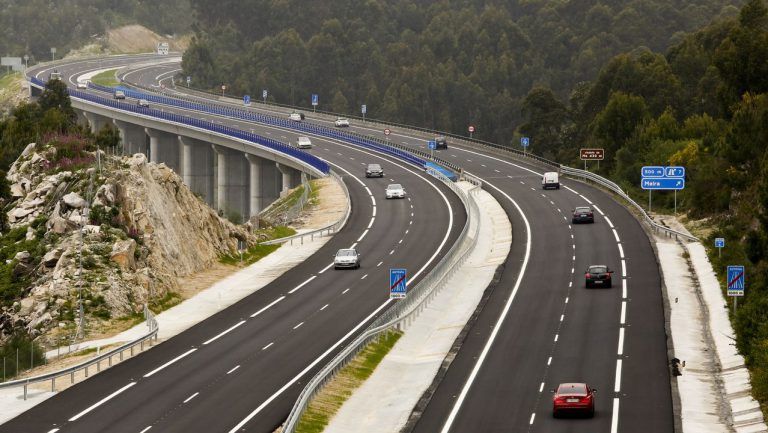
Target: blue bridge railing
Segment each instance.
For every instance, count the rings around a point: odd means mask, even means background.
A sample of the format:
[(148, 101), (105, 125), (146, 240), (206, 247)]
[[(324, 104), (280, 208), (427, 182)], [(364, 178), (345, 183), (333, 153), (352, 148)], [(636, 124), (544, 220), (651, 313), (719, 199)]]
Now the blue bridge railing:
[[(72, 89), (68, 89), (70, 96), (118, 109), (161, 119), (207, 130), (250, 142), (293, 157), (313, 167), (323, 173), (328, 174), (330, 170), (328, 163), (317, 157), (287, 144), (243, 130), (178, 114), (165, 112), (149, 107), (143, 107), (133, 104), (103, 97)], [(156, 99), (156, 95), (146, 95), (126, 89), (126, 96), (162, 103)], [(92, 88), (112, 93), (114, 89), (89, 83)], [(44, 82), (31, 76), (30, 80), (33, 85), (44, 86)], [(176, 105), (183, 109), (188, 107)]]

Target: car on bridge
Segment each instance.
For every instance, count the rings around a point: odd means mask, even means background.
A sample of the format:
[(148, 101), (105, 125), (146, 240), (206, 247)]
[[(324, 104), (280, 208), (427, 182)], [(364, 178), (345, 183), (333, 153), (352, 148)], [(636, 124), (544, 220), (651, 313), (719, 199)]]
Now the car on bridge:
[(296, 144), (299, 149), (308, 149), (312, 148), (312, 144), (310, 138), (306, 136), (299, 136), (297, 140)]
[(356, 269), (360, 268), (360, 255), (357, 250), (353, 248), (347, 249), (339, 249), (334, 257), (334, 269), (347, 268), (352, 268)]
[(605, 265), (590, 265), (585, 272), (585, 284), (586, 288), (595, 287), (603, 287), (612, 288), (612, 276), (613, 272)]
[(139, 99), (137, 102), (137, 106), (145, 108), (149, 108), (150, 104), (149, 103), (146, 99)]
[(397, 198), (405, 198), (406, 194), (404, 189), (401, 184), (389, 184), (386, 189), (385, 193), (386, 195), (386, 199)]
[(594, 223), (594, 214), (592, 208), (588, 206), (580, 206), (575, 208), (572, 212), (572, 224), (583, 223)]
[(383, 177), (384, 175), (384, 171), (380, 164), (371, 163), (373, 164), (368, 164), (368, 165), (365, 172), (366, 178), (377, 177)]
[(584, 415), (590, 418), (594, 416), (594, 397), (597, 390), (589, 386), (585, 383), (561, 383), (553, 392), (553, 417), (557, 418), (566, 414), (579, 414)]
[(337, 118), (334, 123), (335, 127), (349, 127), (350, 125), (349, 119), (340, 117), (341, 118)]
[(84, 80), (86, 81), (78, 81), (76, 85), (76, 88), (79, 90), (87, 90), (88, 86), (89, 80)]
[(126, 99), (126, 96), (124, 91), (120, 90), (115, 90), (113, 96), (114, 99), (118, 100), (122, 100)]

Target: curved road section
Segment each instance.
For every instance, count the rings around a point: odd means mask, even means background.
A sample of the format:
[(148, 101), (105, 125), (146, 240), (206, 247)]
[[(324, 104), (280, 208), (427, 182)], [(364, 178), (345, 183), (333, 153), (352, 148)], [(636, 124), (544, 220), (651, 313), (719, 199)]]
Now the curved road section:
[[(457, 164), (483, 180), (485, 188), (502, 204), (513, 224), (513, 246), (499, 282), (490, 294), (489, 302), (472, 325), (463, 344), (418, 420), (410, 427), (417, 432), (603, 432), (673, 432), (673, 419), (660, 274), (654, 251), (642, 225), (606, 192), (574, 180), (562, 179), (561, 190), (542, 191), (541, 176), (546, 169), (500, 156), (496, 152), (450, 145), (448, 149), (436, 151), (436, 155)], [(551, 390), (565, 382), (585, 382), (598, 389), (594, 419), (553, 419)], [(615, 271), (611, 289), (586, 289), (583, 272), (591, 264), (605, 264)], [(135, 71), (129, 80), (150, 86), (171, 76), (178, 66), (171, 64)], [(596, 224), (580, 225), (571, 224), (571, 210), (582, 205), (593, 206)], [(424, 151), (425, 140), (392, 127), (391, 140)], [(354, 122), (351, 130), (376, 136), (381, 130)], [(255, 110), (285, 116), (284, 109), (256, 105)], [(308, 112), (309, 121), (328, 124), (328, 118), (314, 118)]]
[[(60, 393), (0, 427), (0, 432), (148, 432), (229, 431), (249, 416), (251, 420), (242, 427), (248, 431), (271, 432), (283, 421), (304, 383), (315, 371), (388, 305), (388, 268), (408, 267), (413, 285), (439, 260), (456, 240), (467, 218), (460, 202), (446, 187), (414, 167), (387, 157), (335, 141), (316, 139), (313, 151), (335, 166), (349, 187), (353, 208), (349, 223), (312, 257), (252, 295), (160, 345)], [(359, 270), (334, 271), (331, 258), (337, 249), (353, 246), (362, 252), (362, 266)], [(82, 71), (128, 64), (131, 59), (107, 59), (97, 66), (86, 60), (57, 67), (65, 82)], [(410, 198), (401, 200), (386, 200), (383, 195), (387, 182), (404, 184)], [(379, 163), (387, 170), (385, 179), (365, 179), (364, 170), (366, 163)], [(294, 142), (296, 133), (267, 127), (259, 132), (287, 142)], [(259, 129), (259, 125), (238, 122), (240, 127)], [(33, 70), (33, 74), (47, 75), (47, 70)]]

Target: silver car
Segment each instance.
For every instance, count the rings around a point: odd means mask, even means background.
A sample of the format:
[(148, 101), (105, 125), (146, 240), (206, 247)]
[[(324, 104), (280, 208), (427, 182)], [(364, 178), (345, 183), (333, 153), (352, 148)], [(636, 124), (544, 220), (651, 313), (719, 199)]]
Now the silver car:
[(349, 249), (341, 249), (335, 254), (334, 259), (334, 269), (347, 268), (352, 268), (356, 269), (360, 267), (360, 255), (354, 247)]
[(398, 184), (389, 184), (386, 189), (386, 199), (397, 198), (405, 198), (406, 193), (402, 185)]

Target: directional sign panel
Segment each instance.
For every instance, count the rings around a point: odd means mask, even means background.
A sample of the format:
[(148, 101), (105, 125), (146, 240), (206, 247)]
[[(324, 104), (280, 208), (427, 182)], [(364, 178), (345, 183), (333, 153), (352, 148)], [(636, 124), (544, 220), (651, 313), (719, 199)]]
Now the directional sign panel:
[(311, 103), (313, 106), (317, 106), (319, 103), (319, 95), (317, 94), (312, 94)]
[(685, 186), (685, 179), (665, 178), (642, 178), (641, 183), (642, 189), (647, 190), (683, 190)]
[(731, 265), (727, 267), (727, 296), (744, 296), (745, 284), (745, 273), (744, 266)]
[(407, 278), (406, 280), (407, 270), (405, 269), (390, 269), (390, 299), (402, 299), (406, 297), (407, 285)]
[(361, 110), (362, 114), (366, 114), (367, 112), (367, 106), (366, 104), (362, 104), (361, 106)]
[(717, 248), (721, 248), (725, 247), (725, 239), (723, 238), (715, 238), (715, 247)]
[(664, 167), (658, 166), (643, 166), (641, 172), (641, 176), (644, 178), (663, 178), (665, 172)]

